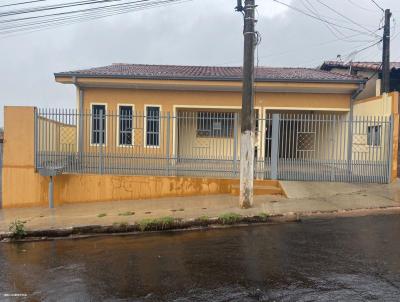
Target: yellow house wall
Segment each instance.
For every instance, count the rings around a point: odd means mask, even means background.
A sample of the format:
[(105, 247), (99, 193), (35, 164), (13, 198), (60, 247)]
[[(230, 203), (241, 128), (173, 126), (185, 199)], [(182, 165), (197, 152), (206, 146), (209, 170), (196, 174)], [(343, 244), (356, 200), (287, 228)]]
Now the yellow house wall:
[[(118, 105), (125, 105), (130, 104), (134, 106), (134, 110), (139, 114), (145, 112), (145, 105), (159, 105), (164, 115), (168, 112), (175, 116), (178, 111), (195, 111), (202, 110), (215, 111), (224, 110), (229, 111), (240, 110), (242, 100), (241, 91), (180, 91), (160, 90), (96, 88), (84, 88), (84, 111), (90, 112), (92, 104), (105, 104), (108, 112), (118, 113)], [(257, 92), (255, 99), (255, 107), (259, 108), (261, 112), (280, 109), (330, 111), (349, 111), (350, 95), (346, 94), (296, 93), (287, 93)], [(208, 138), (197, 138), (193, 135), (195, 124), (191, 122), (179, 135), (187, 138), (190, 146), (198, 146), (197, 153), (209, 152), (213, 155), (218, 156), (217, 144), (231, 155), (233, 151), (233, 140), (224, 138), (214, 142), (212, 147)], [(156, 154), (164, 151), (166, 132), (166, 119), (162, 119), (160, 141), (161, 149), (144, 149), (144, 119), (136, 120), (133, 125), (139, 129), (134, 132), (135, 148), (128, 152), (136, 153)], [(107, 117), (107, 136), (105, 149), (113, 148), (117, 145), (118, 133), (116, 117)], [(86, 120), (84, 125), (85, 139), (85, 150), (97, 151), (98, 146), (90, 146), (90, 120)], [(177, 126), (176, 121), (171, 119), (170, 130), (170, 138), (177, 137)], [(178, 146), (175, 138), (170, 144), (170, 153), (179, 148), (183, 153), (187, 151), (183, 145)], [(125, 152), (120, 147), (118, 152)]]
[(389, 94), (387, 95), (373, 97), (365, 99), (359, 100), (355, 102), (353, 111), (355, 116), (390, 116), (395, 108), (396, 106), (393, 105), (394, 99), (394, 94)]
[(72, 152), (76, 151), (77, 147), (76, 145), (77, 141), (77, 127), (71, 125), (60, 123), (50, 119), (40, 117), (38, 120), (38, 131), (44, 135), (39, 136), (39, 145), (41, 150), (46, 151), (65, 151)]
[[(208, 194), (217, 194), (229, 192), (232, 182), (228, 180), (194, 178), (182, 177), (123, 176), (105, 175), (63, 175), (55, 177), (55, 204), (79, 202), (142, 199), (166, 196), (174, 196)], [(4, 124), (3, 185), (3, 207), (14, 207), (40, 205), (48, 205), (48, 177), (42, 177), (34, 170), (34, 107), (4, 107)], [(107, 109), (116, 111), (117, 103), (134, 104), (136, 110), (143, 111), (145, 104), (162, 104), (162, 111), (173, 111), (175, 105), (186, 106), (199, 104), (211, 107), (239, 107), (241, 102), (240, 92), (211, 92), (135, 91), (128, 89), (85, 89), (85, 105), (87, 110), (91, 102), (109, 104)], [(282, 107), (312, 109), (321, 108), (343, 110), (348, 110), (349, 95), (274, 93), (258, 93), (255, 105), (265, 109)], [(59, 131), (73, 132), (76, 130), (68, 128)], [(68, 141), (75, 141), (74, 135)]]
[[(117, 104), (134, 104), (136, 111), (143, 112), (145, 105), (162, 105), (162, 112), (173, 112), (175, 106), (182, 106), (217, 107), (240, 107), (242, 99), (241, 92), (223, 91), (176, 91), (154, 90), (119, 89), (101, 88), (84, 88), (84, 101), (86, 110), (90, 110), (90, 103), (107, 103), (108, 110), (117, 111)], [(277, 108), (283, 107), (300, 108), (326, 108), (342, 110), (349, 110), (350, 95), (342, 94), (323, 94), (301, 93), (277, 93), (257, 92), (255, 100), (255, 106)]]
[[(365, 116), (393, 116), (393, 129), (392, 146), (390, 146), (392, 149), (392, 178), (393, 182), (397, 177), (398, 161), (399, 128), (399, 92), (393, 92), (388, 94), (384, 94), (380, 96), (368, 98), (367, 99), (357, 100), (354, 106), (354, 115)], [(382, 143), (387, 145), (388, 141), (383, 138)], [(364, 145), (366, 149), (366, 138), (364, 137), (365, 143)]]
[[(184, 196), (228, 193), (235, 180), (230, 180), (206, 178), (141, 176), (85, 175), (71, 174), (73, 175), (61, 175), (54, 178), (55, 185), (54, 189), (55, 205), (66, 203), (102, 201), (142, 199), (172, 196)], [(4, 107), (4, 145), (2, 179), (3, 190), (2, 194), (3, 208), (48, 205), (48, 186), (49, 178), (42, 176), (35, 171), (34, 164), (34, 107)]]

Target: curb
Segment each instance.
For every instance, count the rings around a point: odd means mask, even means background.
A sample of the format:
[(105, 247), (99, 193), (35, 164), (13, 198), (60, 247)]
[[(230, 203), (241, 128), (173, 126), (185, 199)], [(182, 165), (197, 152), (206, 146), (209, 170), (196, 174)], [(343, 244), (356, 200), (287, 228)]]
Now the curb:
[(175, 219), (172, 223), (166, 224), (159, 223), (159, 224), (154, 223), (143, 229), (139, 223), (132, 224), (106, 225), (108, 226), (97, 225), (93, 225), (55, 229), (31, 230), (27, 230), (25, 238), (17, 239), (13, 239), (11, 232), (0, 233), (0, 242), (21, 242), (56, 239), (69, 238), (67, 239), (82, 238), (104, 235), (123, 234), (139, 234), (172, 231), (177, 231), (224, 228), (242, 226), (265, 224), (271, 224), (295, 222), (300, 222), (299, 216), (295, 214), (289, 214), (287, 215), (277, 215), (265, 217), (257, 216), (245, 216), (238, 218), (233, 222), (229, 223), (224, 223), (218, 218), (202, 219), (204, 220), (194, 219), (183, 220), (179, 219)]
[(11, 232), (0, 233), (0, 243), (19, 242), (65, 239), (75, 239), (109, 235), (137, 235), (149, 233), (157, 233), (175, 231), (207, 230), (234, 227), (240, 227), (254, 225), (271, 225), (275, 224), (308, 221), (320, 219), (329, 219), (351, 217), (357, 217), (379, 215), (383, 215), (400, 214), (400, 207), (394, 207), (370, 208), (361, 209), (339, 210), (331, 211), (303, 212), (299, 213), (291, 212), (284, 214), (265, 216), (245, 216), (237, 217), (234, 222), (224, 223), (220, 218), (198, 219), (174, 219), (172, 223), (165, 224), (161, 223), (151, 223), (144, 229), (140, 226), (140, 222), (135, 224), (101, 225), (92, 225), (54, 229), (32, 230), (27, 230), (25, 238), (17, 239), (13, 239)]

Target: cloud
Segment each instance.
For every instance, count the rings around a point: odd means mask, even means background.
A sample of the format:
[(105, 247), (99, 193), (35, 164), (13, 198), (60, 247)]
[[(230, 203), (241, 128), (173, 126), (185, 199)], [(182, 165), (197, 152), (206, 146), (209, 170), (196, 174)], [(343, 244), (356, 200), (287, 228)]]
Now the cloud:
[[(233, 0), (196, 0), (186, 3), (108, 18), (5, 39), (1, 39), (0, 58), (1, 71), (0, 76), (0, 105), (36, 105), (40, 107), (75, 107), (75, 92), (73, 86), (54, 83), (53, 72), (105, 65), (115, 62), (159, 64), (239, 65), (242, 63), (243, 40), (242, 32), (243, 22), (241, 15), (233, 10), (237, 2)], [(258, 0), (258, 18), (257, 29), (264, 39), (258, 49), (260, 64), (274, 66), (316, 66), (324, 60), (334, 58), (339, 54), (345, 54), (359, 48), (368, 42), (351, 43), (340, 41), (328, 42), (337, 39), (324, 24), (285, 7), (270, 0)], [(324, 1), (348, 16), (372, 29), (377, 29), (382, 14), (372, 6), (368, 6), (369, 11), (364, 11), (346, 1)], [(353, 28), (357, 27), (319, 5), (319, 13), (330, 17), (336, 22)], [(380, 58), (380, 49), (375, 47), (358, 55), (354, 59), (371, 60)], [(392, 58), (400, 58), (400, 43), (392, 42)], [(382, 5), (400, 10), (399, 0), (382, 1)], [(303, 1), (294, 1), (282, 0), (304, 10)], [(370, 36), (359, 36), (357, 40), (369, 40)], [(345, 30), (341, 30), (346, 35), (355, 34)], [(316, 1), (310, 0), (316, 5)]]

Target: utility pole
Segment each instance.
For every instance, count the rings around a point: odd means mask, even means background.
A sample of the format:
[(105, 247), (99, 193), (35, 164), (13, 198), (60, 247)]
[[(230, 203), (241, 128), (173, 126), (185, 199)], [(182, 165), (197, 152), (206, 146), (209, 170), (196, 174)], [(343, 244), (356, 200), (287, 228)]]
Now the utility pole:
[(382, 77), (381, 90), (381, 94), (390, 92), (390, 22), (391, 14), (390, 9), (386, 9), (385, 12), (385, 19), (383, 37), (383, 42), (382, 65)]
[(237, 5), (236, 10), (244, 13), (244, 51), (243, 74), (242, 102), (241, 123), (240, 152), (240, 207), (245, 208), (250, 208), (253, 204), (253, 193), (254, 171), (254, 146), (255, 134), (254, 111), (254, 54), (257, 41), (255, 27), (256, 20), (255, 19), (255, 0), (246, 0), (243, 8), (241, 0), (237, 0)]

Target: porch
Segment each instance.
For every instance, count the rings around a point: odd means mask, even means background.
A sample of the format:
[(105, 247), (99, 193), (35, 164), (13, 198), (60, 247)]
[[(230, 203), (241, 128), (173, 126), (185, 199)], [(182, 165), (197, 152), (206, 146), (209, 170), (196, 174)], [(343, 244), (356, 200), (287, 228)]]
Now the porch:
[[(117, 112), (109, 111), (101, 105), (96, 105), (89, 111), (80, 113), (75, 110), (36, 109), (35, 114), (35, 168), (40, 169), (52, 169), (64, 174), (99, 174), (235, 178), (239, 178), (240, 142), (240, 112), (236, 109), (188, 108), (180, 108), (171, 113), (162, 111), (158, 106), (147, 106), (144, 112), (135, 112), (132, 106), (120, 106)], [(298, 180), (386, 183), (390, 181), (392, 151), (391, 146), (393, 126), (391, 116), (370, 117), (360, 116), (352, 118), (344, 112), (273, 111), (257, 108), (255, 112), (255, 178), (261, 179)]]

